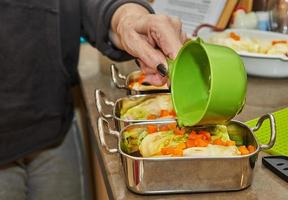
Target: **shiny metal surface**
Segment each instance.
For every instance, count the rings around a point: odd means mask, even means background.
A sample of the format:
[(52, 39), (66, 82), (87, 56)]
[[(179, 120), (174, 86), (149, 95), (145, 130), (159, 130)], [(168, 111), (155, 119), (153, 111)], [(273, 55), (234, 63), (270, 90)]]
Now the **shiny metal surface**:
[(117, 88), (126, 90), (128, 95), (146, 94), (157, 93), (168, 93), (170, 89), (166, 89), (148, 90), (139, 91), (141, 90), (133, 90), (128, 87), (131, 80), (135, 79), (135, 77), (139, 77), (140, 71), (135, 71), (131, 73), (130, 73), (126, 76), (121, 74), (115, 64), (113, 64), (110, 66), (111, 72), (111, 78), (112, 82)]
[(266, 150), (272, 148), (274, 146), (276, 139), (276, 123), (273, 115), (271, 114), (265, 114), (267, 115), (263, 115), (258, 121), (256, 125), (256, 127), (252, 128), (252, 132), (256, 132), (260, 129), (263, 122), (267, 119), (269, 119), (270, 125), (271, 136), (268, 144), (264, 144), (260, 145), (260, 149), (262, 150)]
[[(132, 105), (136, 105), (150, 98), (152, 98), (159, 95), (170, 95), (169, 93), (149, 94), (144, 94), (132, 95), (121, 98), (120, 98), (114, 102), (108, 99), (104, 92), (98, 89), (96, 90), (95, 91), (95, 100), (97, 109), (99, 114), (103, 117), (107, 119), (112, 118), (115, 123), (116, 131), (120, 131), (125, 127), (131, 124), (142, 122), (161, 121), (174, 121), (173, 119), (163, 118), (165, 119), (145, 120), (133, 120), (121, 119), (121, 114), (120, 114), (123, 107), (123, 103), (129, 101)], [(106, 106), (111, 108), (111, 113), (105, 113), (103, 107), (104, 106)], [(101, 104), (103, 103), (104, 105)]]
[[(256, 151), (250, 155), (223, 157), (196, 157), (198, 158), (180, 157), (144, 158), (128, 155), (121, 150), (121, 141), (122, 133), (128, 128), (142, 126), (146, 126), (149, 124), (164, 124), (172, 122), (152, 122), (133, 124), (125, 128), (118, 134), (111, 132), (118, 137), (118, 151), (121, 155), (122, 164), (124, 169), (125, 179), (127, 187), (135, 193), (144, 194), (180, 193), (195, 192), (230, 191), (240, 190), (248, 187), (252, 184), (253, 176), (253, 171), (257, 160), (258, 154), (263, 148), (271, 148), (275, 142), (276, 133), (274, 119), (272, 115), (264, 115), (259, 121), (256, 127), (251, 129), (244, 124), (238, 121), (230, 121), (227, 125), (228, 131), (230, 126), (237, 127), (244, 138), (245, 143), (255, 145)], [(271, 138), (270, 142), (266, 146), (258, 143), (252, 130), (257, 131), (261, 126), (262, 122), (267, 119), (270, 119)], [(104, 134), (104, 129), (100, 127), (99, 134), (101, 144), (110, 154), (112, 150), (107, 149)], [(100, 117), (98, 126), (102, 127), (104, 120)], [(111, 133), (110, 127), (108, 133)], [(117, 151), (113, 150), (114, 154)]]

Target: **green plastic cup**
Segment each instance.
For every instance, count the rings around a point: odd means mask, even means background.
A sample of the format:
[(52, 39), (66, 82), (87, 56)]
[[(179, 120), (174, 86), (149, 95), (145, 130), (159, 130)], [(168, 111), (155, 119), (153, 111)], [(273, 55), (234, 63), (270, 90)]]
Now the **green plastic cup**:
[(230, 120), (241, 111), (245, 103), (247, 83), (247, 77), (242, 60), (236, 52), (229, 48), (217, 45), (205, 43), (199, 38), (195, 41), (190, 41), (184, 44), (180, 50), (175, 60), (169, 62), (169, 76), (171, 84), (172, 101), (177, 116), (178, 122), (180, 126), (208, 125), (209, 124), (222, 124)]

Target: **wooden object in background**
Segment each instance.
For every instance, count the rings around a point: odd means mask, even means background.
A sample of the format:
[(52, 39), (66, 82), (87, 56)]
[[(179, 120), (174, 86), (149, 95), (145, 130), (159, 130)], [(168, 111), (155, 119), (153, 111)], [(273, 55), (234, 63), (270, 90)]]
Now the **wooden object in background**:
[(253, 0), (239, 0), (239, 2), (237, 6), (238, 7), (242, 8), (247, 12), (251, 12), (252, 10), (253, 4)]
[(217, 28), (222, 29), (226, 28), (226, 26), (227, 26), (233, 12), (238, 2), (238, 0), (228, 0), (226, 3), (226, 4), (221, 15), (218, 20), (217, 24), (216, 25)]

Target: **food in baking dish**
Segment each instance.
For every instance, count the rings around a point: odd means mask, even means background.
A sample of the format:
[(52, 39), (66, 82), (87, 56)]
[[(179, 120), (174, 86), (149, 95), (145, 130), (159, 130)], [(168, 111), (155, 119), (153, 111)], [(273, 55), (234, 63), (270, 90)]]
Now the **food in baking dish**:
[(174, 111), (171, 100), (171, 96), (169, 95), (157, 95), (159, 96), (154, 96), (150, 98), (145, 99), (144, 101), (133, 104), (133, 102), (129, 101), (130, 100), (123, 102), (121, 112), (120, 110), (121, 118), (121, 119), (130, 120), (152, 120), (162, 118), (174, 118), (176, 117), (176, 113)]
[(246, 35), (241, 35), (234, 32), (221, 32), (223, 33), (219, 33), (215, 34), (208, 39), (208, 43), (209, 42), (216, 44), (223, 45), (231, 48), (239, 52), (244, 52), (255, 53), (271, 55), (287, 55), (288, 57), (288, 40), (278, 39), (276, 38), (272, 40), (271, 39), (254, 37)]
[(255, 147), (251, 145), (245, 146), (241, 134), (228, 134), (227, 126), (221, 125), (211, 126), (203, 128), (188, 127), (182, 128), (177, 127), (176, 123), (170, 123), (159, 125), (149, 124), (145, 127), (128, 128), (122, 133), (124, 134), (121, 143), (121, 149), (128, 154), (138, 153), (143, 157), (174, 157), (172, 156), (181, 157), (221, 157), (246, 155), (255, 152)]
[(129, 89), (138, 91), (155, 90), (168, 90), (168, 88), (167, 84), (165, 84), (162, 86), (155, 86), (150, 84), (146, 82), (144, 82), (145, 78), (145, 75), (142, 73), (140, 73), (140, 75), (130, 80), (129, 85), (128, 84)]

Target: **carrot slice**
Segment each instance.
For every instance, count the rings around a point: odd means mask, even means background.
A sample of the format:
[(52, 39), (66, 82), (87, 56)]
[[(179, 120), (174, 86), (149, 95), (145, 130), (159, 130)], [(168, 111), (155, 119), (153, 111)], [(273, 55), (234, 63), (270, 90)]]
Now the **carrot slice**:
[(185, 129), (183, 128), (176, 128), (174, 131), (175, 134), (178, 135), (184, 135), (185, 133)]
[(186, 143), (179, 143), (177, 146), (178, 149), (185, 149), (186, 147)]
[(138, 80), (138, 83), (141, 84), (144, 82), (145, 76), (144, 74), (141, 74)]
[(207, 142), (204, 140), (200, 138), (199, 138), (195, 140), (195, 143), (197, 147), (207, 147), (208, 146), (208, 142)]
[(183, 150), (181, 149), (175, 148), (173, 151), (173, 156), (183, 156)]
[(187, 140), (186, 143), (187, 148), (194, 147), (196, 146), (195, 141), (196, 140)]
[(231, 36), (229, 37), (236, 41), (239, 41), (240, 40), (240, 36), (238, 35), (234, 32), (230, 32), (229, 36)]
[(147, 128), (148, 133), (151, 133), (149, 134), (157, 132), (157, 128), (158, 129), (156, 125), (148, 125)]
[(168, 110), (163, 110), (163, 108), (160, 112), (160, 117), (166, 117), (170, 115)]
[(177, 124), (175, 123), (171, 123), (167, 125), (170, 131), (171, 130), (175, 130), (177, 126)]
[(246, 155), (250, 153), (248, 149), (244, 146), (240, 146), (238, 149), (241, 153), (241, 155)]
[(169, 115), (174, 116), (172, 117), (176, 117), (176, 112), (173, 110), (172, 109), (169, 113)]
[(148, 120), (152, 120), (157, 119), (157, 116), (152, 114), (148, 115), (147, 118)]
[(224, 145), (223, 141), (219, 138), (217, 140), (216, 138), (213, 142), (213, 144), (218, 145)]
[(247, 148), (250, 153), (251, 153), (255, 152), (256, 148), (254, 147), (256, 146), (250, 145), (249, 144)]
[(161, 131), (168, 131), (169, 129), (170, 128), (166, 125), (162, 126), (158, 129)]
[(135, 84), (135, 82), (133, 81), (131, 81), (128, 87), (131, 89), (132, 89)]
[(235, 146), (236, 144), (236, 142), (234, 141), (226, 141), (225, 146)]
[(287, 43), (288, 45), (288, 40), (274, 40), (272, 41), (272, 45), (273, 45), (281, 43), (286, 44)]
[(202, 135), (204, 137), (202, 138), (208, 141), (212, 140), (211, 139), (211, 134), (207, 131), (202, 131), (204, 130), (200, 131), (199, 130), (199, 135)]
[(170, 147), (165, 147), (161, 148), (161, 151), (162, 155), (169, 155), (174, 153), (174, 148)]

